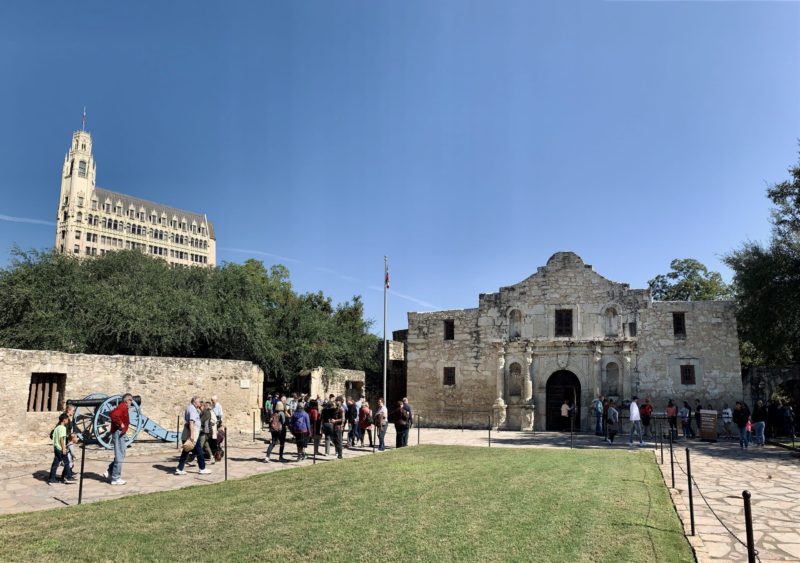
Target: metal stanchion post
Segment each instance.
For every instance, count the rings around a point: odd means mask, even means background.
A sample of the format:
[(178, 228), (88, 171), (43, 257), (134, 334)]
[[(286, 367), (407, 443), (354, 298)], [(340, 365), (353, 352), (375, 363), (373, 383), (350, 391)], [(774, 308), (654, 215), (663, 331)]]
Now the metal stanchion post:
[(181, 435), (180, 429), (181, 431), (180, 424), (180, 415), (177, 415), (176, 434), (176, 448), (180, 450), (180, 433)]
[(491, 426), (492, 428), (491, 414), (489, 414), (488, 419), (488, 447), (491, 447)]
[(572, 449), (574, 446), (574, 417), (570, 417), (570, 448)]
[(670, 454), (671, 474), (671, 478), (672, 488), (675, 489), (674, 463), (673, 446), (672, 434), (670, 431), (670, 444), (669, 442), (670, 450)]
[(751, 496), (749, 490), (745, 490), (741, 493), (744, 500), (744, 507), (747, 543), (748, 559), (748, 563), (755, 563), (756, 559), (756, 552), (753, 534), (752, 519), (751, 506), (750, 502)]
[(461, 430), (463, 433), (464, 429), (464, 413), (462, 409), (461, 416)]
[(314, 432), (314, 444), (313, 455), (312, 460), (313, 460), (312, 464), (316, 464), (316, 458), (317, 452), (319, 445), (319, 437), (315, 427)]
[(375, 451), (376, 431), (374, 424), (371, 429), (371, 438), (372, 452), (374, 455)]
[(228, 458), (230, 450), (230, 439), (229, 435), (227, 431), (227, 427), (222, 427), (224, 428), (225, 436), (224, 460), (224, 464), (225, 480), (226, 482), (228, 479)]
[(686, 452), (687, 474), (688, 485), (689, 503), (690, 520), (691, 530), (691, 535), (694, 536), (695, 534), (695, 523), (693, 507), (693, 490), (691, 472), (690, 452), (688, 446), (685, 450)]
[(660, 438), (661, 458), (661, 465), (665, 464), (664, 463), (664, 447), (663, 432), (663, 428), (660, 427)]
[(420, 432), (421, 428), (420, 423), (421, 418), (418, 414), (417, 421), (417, 445), (421, 444), (420, 443)]
[(79, 487), (78, 504), (80, 505), (82, 502), (82, 496), (84, 476), (85, 458), (85, 441), (81, 441), (81, 463), (79, 483)]
[(253, 420), (252, 419), (253, 437), (253, 442), (257, 441), (256, 440), (256, 414), (254, 411), (252, 416)]

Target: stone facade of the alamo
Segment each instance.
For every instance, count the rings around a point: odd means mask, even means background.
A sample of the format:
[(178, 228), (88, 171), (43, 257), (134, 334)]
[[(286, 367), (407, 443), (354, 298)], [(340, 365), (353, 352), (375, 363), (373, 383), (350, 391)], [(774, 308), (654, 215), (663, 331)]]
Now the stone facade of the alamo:
[(529, 430), (534, 420), (536, 429), (558, 429), (562, 400), (576, 401), (581, 429), (590, 430), (589, 405), (599, 393), (623, 402), (636, 395), (653, 399), (658, 413), (668, 401), (699, 400), (721, 411), (723, 402), (742, 400), (743, 392), (736, 323), (732, 302), (653, 302), (648, 289), (637, 289), (603, 278), (573, 252), (558, 252), (532, 276), (515, 285), (501, 288), (498, 293), (480, 294), (478, 308), (424, 313), (409, 313), (407, 343), (407, 394), (414, 408), (431, 422), (458, 425), (465, 410), (469, 421), (486, 421), (490, 411), (494, 427)]

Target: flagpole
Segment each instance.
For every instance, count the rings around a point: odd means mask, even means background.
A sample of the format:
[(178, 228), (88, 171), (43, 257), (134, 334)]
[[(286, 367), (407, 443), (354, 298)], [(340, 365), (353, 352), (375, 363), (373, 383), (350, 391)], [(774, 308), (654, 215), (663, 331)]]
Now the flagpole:
[(384, 295), (383, 336), (383, 394), (384, 404), (388, 406), (387, 387), (387, 348), (386, 329), (387, 307), (387, 294), (389, 278), (388, 277), (388, 261), (386, 256), (384, 256), (384, 265), (385, 269), (384, 282)]

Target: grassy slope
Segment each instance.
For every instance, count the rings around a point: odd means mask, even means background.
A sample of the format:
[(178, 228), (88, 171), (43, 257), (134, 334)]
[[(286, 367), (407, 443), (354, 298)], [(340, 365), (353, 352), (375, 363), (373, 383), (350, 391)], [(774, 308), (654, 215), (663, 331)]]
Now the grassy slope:
[(60, 558), (102, 560), (158, 559), (163, 560), (234, 560), (279, 559), (456, 561), (461, 560), (612, 561), (690, 561), (694, 560), (651, 455), (644, 452), (492, 449), (457, 447), (421, 446), (342, 462), (329, 462), (220, 484), (140, 496), (70, 508), (0, 518), (0, 560), (23, 560)]

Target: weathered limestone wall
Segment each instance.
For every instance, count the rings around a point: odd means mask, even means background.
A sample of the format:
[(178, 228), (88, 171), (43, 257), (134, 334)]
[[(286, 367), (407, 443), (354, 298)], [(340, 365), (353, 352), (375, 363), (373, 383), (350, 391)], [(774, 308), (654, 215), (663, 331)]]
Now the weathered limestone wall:
[(339, 369), (331, 370), (326, 370), (322, 367), (318, 367), (311, 371), (311, 378), (309, 396), (314, 397), (319, 396), (324, 399), (330, 394), (356, 399), (364, 395), (365, 387), (365, 372), (356, 370)]
[[(709, 402), (716, 410), (721, 410), (723, 402), (733, 403), (743, 399), (743, 390), (734, 305), (731, 301), (707, 302), (653, 302), (641, 315), (642, 327), (639, 339), (638, 367), (640, 374), (639, 396), (649, 395), (658, 398), (658, 408), (662, 407), (669, 398), (679, 401), (688, 400), (694, 405), (694, 399), (700, 399), (704, 406)], [(686, 338), (676, 337), (673, 333), (673, 312), (685, 312)], [(696, 382), (692, 385), (681, 385), (680, 365), (694, 365)]]
[[(743, 398), (734, 307), (730, 302), (651, 302), (649, 291), (614, 282), (597, 274), (573, 252), (558, 252), (533, 275), (519, 283), (479, 297), (479, 308), (428, 313), (410, 313), (406, 356), (409, 399), (418, 411), (455, 411), (440, 417), (444, 423), (460, 423), (460, 412), (486, 412), (491, 409), (505, 414), (505, 428), (523, 428), (526, 409), (534, 405), (536, 429), (548, 428), (547, 417), (556, 418), (562, 399), (578, 400), (580, 429), (590, 428), (589, 406), (599, 392), (623, 402), (635, 395), (652, 397), (660, 411), (668, 400), (699, 400), (721, 410), (722, 404)], [(572, 331), (570, 336), (556, 336), (556, 313), (559, 309), (571, 311)], [(685, 313), (686, 337), (674, 336), (672, 312)], [(681, 384), (681, 365), (694, 365), (696, 384)], [(455, 367), (455, 385), (444, 385), (443, 367)], [(454, 340), (444, 340), (444, 320), (455, 321)], [(563, 384), (564, 371), (574, 383)]]
[(0, 348), (0, 380), (3, 390), (4, 406), (0, 411), (0, 448), (20, 441), (39, 442), (48, 439), (49, 432), (56, 423), (59, 412), (27, 412), (30, 381), (32, 373), (58, 373), (66, 375), (66, 385), (63, 399), (80, 399), (94, 392), (112, 395), (128, 392), (142, 397), (142, 412), (162, 426), (171, 430), (176, 427), (176, 415), (181, 413), (193, 395), (209, 398), (216, 394), (224, 409), (226, 425), (232, 430), (250, 428), (251, 413), (258, 410), (261, 400), (263, 373), (260, 368), (249, 362), (224, 360), (73, 354), (51, 351), (20, 350)]
[[(479, 309), (468, 309), (426, 313), (409, 313), (409, 328), (407, 352), (407, 395), (415, 411), (423, 414), (429, 422), (438, 422), (442, 424), (460, 424), (462, 406), (470, 406), (465, 424), (486, 424), (485, 417), (490, 410), (495, 397), (496, 383), (492, 375), (497, 373), (496, 366), (492, 368), (492, 355), (481, 342), (481, 332), (478, 326)], [(444, 367), (455, 367), (455, 386), (443, 385)], [(444, 320), (454, 320), (454, 340), (444, 340)]]

